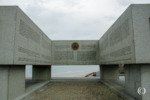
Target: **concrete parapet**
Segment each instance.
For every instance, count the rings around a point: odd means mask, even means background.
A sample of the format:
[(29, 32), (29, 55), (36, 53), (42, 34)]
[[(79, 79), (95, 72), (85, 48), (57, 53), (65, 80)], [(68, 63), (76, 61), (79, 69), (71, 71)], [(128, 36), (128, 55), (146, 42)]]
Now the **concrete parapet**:
[(33, 80), (44, 80), (44, 81), (52, 79), (51, 78), (51, 66), (50, 65), (48, 66), (44, 65), (46, 66), (38, 65), (40, 66), (36, 65), (33, 65), (33, 75), (32, 76)]
[(25, 66), (23, 65), (0, 65), (0, 100), (13, 100), (21, 95), (25, 92)]

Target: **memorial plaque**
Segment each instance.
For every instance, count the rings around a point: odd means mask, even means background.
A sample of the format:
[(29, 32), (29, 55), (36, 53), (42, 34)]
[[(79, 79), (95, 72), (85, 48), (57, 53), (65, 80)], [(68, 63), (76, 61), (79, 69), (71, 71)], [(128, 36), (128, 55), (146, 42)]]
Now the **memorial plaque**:
[(97, 58), (98, 52), (98, 41), (94, 40), (86, 40), (78, 41), (80, 40), (74, 41), (76, 40), (72, 41), (69, 41), (62, 40), (58, 41), (54, 41), (52, 42), (52, 46), (53, 64), (93, 64), (95, 65), (97, 61), (98, 57)]

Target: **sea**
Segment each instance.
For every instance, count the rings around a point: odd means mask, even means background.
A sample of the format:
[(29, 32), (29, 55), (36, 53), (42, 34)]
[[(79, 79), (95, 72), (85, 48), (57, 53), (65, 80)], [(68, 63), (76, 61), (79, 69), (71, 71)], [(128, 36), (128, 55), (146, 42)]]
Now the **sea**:
[[(51, 77), (83, 77), (90, 73), (94, 72), (98, 72), (99, 70), (99, 65), (52, 65), (51, 72)], [(26, 65), (26, 76), (27, 78), (31, 78), (32, 76), (32, 65)]]

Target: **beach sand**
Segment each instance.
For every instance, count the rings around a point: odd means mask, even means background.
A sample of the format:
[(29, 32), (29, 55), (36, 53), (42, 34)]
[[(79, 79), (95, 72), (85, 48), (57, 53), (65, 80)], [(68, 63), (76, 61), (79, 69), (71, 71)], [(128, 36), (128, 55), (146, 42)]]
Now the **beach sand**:
[(97, 80), (65, 80), (61, 79), (63, 80), (53, 80), (47, 85), (38, 90), (32, 94), (31, 99), (32, 100), (123, 100), (123, 99), (119, 97), (111, 91), (110, 90), (110, 89)]

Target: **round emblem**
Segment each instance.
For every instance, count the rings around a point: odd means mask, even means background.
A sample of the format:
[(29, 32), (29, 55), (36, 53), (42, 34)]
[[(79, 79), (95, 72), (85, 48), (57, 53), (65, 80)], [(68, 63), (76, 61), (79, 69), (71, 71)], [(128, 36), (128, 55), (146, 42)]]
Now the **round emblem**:
[(77, 50), (79, 48), (79, 44), (75, 42), (75, 43), (72, 44), (72, 48), (73, 50)]
[(146, 93), (146, 89), (143, 87), (139, 87), (137, 90), (138, 94), (140, 95), (144, 95)]

